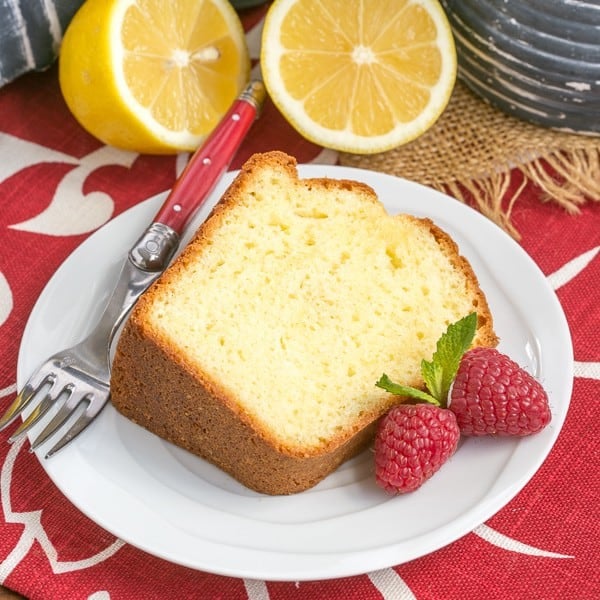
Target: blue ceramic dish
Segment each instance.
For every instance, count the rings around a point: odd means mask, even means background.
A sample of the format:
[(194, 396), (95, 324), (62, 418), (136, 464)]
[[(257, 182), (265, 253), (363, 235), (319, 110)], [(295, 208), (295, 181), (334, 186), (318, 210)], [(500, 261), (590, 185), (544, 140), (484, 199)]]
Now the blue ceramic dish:
[(459, 76), (464, 83), (480, 96), (507, 113), (540, 125), (586, 134), (600, 134), (600, 2), (580, 0), (531, 0), (527, 2), (508, 2), (504, 0), (441, 0), (454, 32), (459, 62)]

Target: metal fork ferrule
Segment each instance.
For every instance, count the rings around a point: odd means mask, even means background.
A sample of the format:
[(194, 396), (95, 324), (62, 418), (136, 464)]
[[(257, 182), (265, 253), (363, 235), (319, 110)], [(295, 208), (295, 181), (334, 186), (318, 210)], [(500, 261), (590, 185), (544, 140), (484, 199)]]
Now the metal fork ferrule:
[(154, 272), (159, 271), (163, 271), (168, 265), (178, 247), (180, 239), (179, 235), (170, 227), (161, 223), (155, 222), (150, 225), (129, 251), (129, 257), (133, 264), (142, 270)]
[(258, 80), (254, 80), (249, 82), (245, 89), (240, 93), (239, 99), (247, 102), (253, 105), (257, 111), (257, 119), (263, 106), (266, 95), (266, 89), (262, 81)]

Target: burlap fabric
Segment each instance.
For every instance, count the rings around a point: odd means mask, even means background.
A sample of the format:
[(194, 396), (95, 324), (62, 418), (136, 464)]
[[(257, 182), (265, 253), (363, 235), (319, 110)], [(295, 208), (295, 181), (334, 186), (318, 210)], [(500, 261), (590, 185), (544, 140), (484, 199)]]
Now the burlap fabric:
[[(449, 193), (462, 201), (474, 203), (482, 212), (516, 237), (518, 233), (511, 221), (511, 211), (526, 183), (532, 181), (542, 189), (544, 200), (556, 202), (570, 212), (576, 212), (585, 200), (600, 201), (600, 137), (580, 135), (536, 126), (507, 115), (480, 99), (459, 81), (444, 113), (432, 128), (412, 142), (388, 152), (366, 156), (342, 154), (340, 158), (341, 164), (385, 172), (418, 182)], [(515, 184), (515, 170), (523, 174)]]

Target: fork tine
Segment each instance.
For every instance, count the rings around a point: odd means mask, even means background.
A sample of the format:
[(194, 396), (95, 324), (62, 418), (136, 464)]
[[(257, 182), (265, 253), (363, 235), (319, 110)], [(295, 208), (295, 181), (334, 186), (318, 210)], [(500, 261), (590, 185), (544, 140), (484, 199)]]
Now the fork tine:
[(60, 450), (78, 435), (94, 420), (95, 414), (91, 415), (86, 411), (79, 416), (65, 433), (45, 455), (46, 460)]
[(76, 397), (72, 394), (38, 435), (31, 443), (30, 451), (33, 452), (53, 435), (67, 420), (82, 402), (89, 402), (88, 396), (90, 395), (89, 392), (80, 396)]
[(0, 418), (0, 430), (1, 432), (17, 418), (44, 385), (52, 387), (56, 379), (56, 375), (52, 373), (45, 376), (41, 382), (36, 385), (32, 383), (33, 378), (31, 378), (17, 395), (14, 401)]
[(73, 411), (80, 405), (82, 401), (87, 401), (88, 405), (85, 409), (75, 420), (64, 434), (46, 454), (44, 458), (48, 459), (70, 442), (86, 428), (96, 417), (101, 411), (109, 400), (110, 394), (108, 393), (103, 396), (93, 396), (89, 393), (82, 396), (82, 397), (73, 409)]
[(29, 415), (21, 424), (9, 438), (9, 443), (13, 443), (21, 438), (46, 414), (65, 392), (71, 392), (73, 388), (72, 383), (63, 389), (63, 391), (54, 397), (49, 392), (42, 400), (32, 411)]

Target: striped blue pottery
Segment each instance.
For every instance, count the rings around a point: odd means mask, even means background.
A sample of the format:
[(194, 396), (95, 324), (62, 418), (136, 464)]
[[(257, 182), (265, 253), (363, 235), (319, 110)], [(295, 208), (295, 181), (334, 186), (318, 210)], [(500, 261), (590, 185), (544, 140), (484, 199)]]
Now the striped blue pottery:
[(61, 41), (66, 27), (84, 0), (0, 0), (0, 87), (25, 73), (34, 70), (42, 70), (50, 66), (57, 57)]
[(483, 98), (509, 114), (540, 125), (585, 134), (600, 134), (600, 1), (570, 0), (441, 0), (454, 32), (459, 62), (459, 76), (466, 85)]

